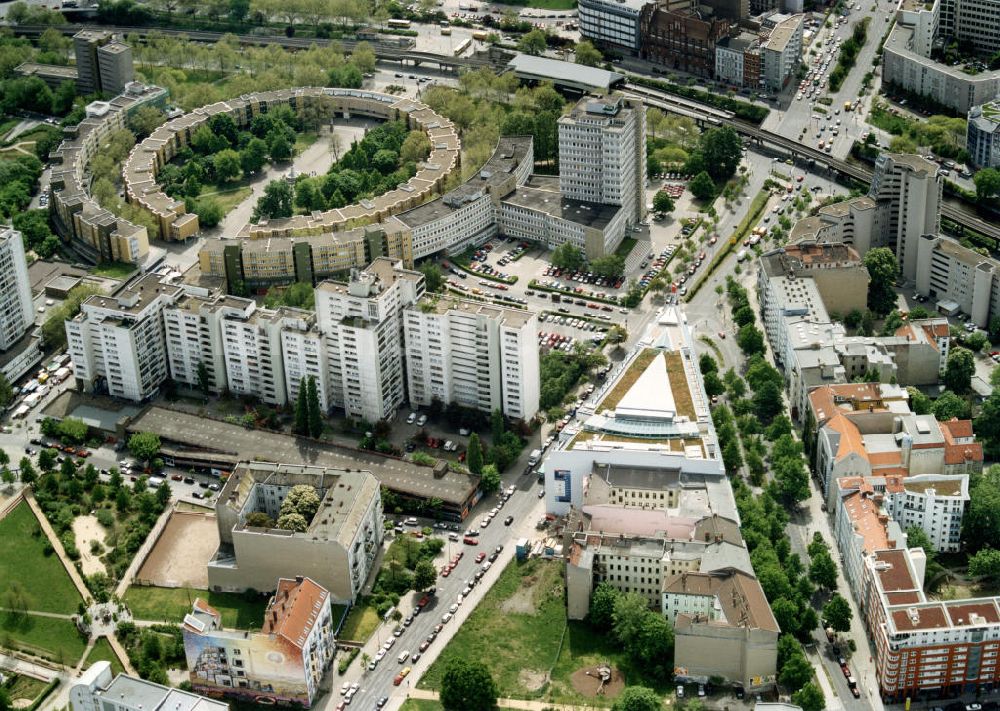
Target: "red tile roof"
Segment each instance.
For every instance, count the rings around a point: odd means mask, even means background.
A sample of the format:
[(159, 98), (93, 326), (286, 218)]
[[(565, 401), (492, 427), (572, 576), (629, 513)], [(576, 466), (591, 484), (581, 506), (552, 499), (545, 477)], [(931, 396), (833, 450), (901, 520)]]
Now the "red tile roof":
[(318, 617), (329, 594), (327, 590), (309, 578), (305, 577), (300, 579), (280, 579), (273, 599), (266, 611), (262, 632), (266, 634), (272, 634), (284, 637), (296, 646), (303, 646)]

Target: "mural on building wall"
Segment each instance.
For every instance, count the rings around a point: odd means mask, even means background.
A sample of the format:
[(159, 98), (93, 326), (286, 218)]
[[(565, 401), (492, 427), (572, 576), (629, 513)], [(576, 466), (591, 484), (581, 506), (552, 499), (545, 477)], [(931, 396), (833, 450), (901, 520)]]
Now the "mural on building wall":
[(308, 675), (303, 663), (300, 650), (285, 639), (257, 634), (238, 638), (198, 634), (185, 629), (184, 636), (185, 653), (193, 690), (208, 696), (233, 696), (258, 703), (296, 703), (308, 708), (310, 701), (306, 680)]

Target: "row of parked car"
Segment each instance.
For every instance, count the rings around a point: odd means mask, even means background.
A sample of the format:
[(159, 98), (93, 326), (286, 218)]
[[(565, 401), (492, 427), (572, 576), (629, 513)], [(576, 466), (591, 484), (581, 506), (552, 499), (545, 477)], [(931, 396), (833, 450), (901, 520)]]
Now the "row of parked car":
[(624, 278), (620, 277), (612, 278), (598, 275), (592, 272), (562, 270), (561, 268), (550, 265), (544, 271), (544, 276), (551, 276), (558, 277), (570, 282), (585, 283), (608, 288), (621, 288), (624, 282)]

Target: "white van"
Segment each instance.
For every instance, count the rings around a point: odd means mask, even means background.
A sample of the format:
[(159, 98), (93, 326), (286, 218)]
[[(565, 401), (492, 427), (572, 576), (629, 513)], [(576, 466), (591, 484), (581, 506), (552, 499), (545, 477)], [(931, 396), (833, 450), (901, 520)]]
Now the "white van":
[(407, 650), (400, 653), (396, 661), (400, 664), (402, 664), (408, 661), (410, 654)]
[(537, 449), (533, 449), (529, 455), (528, 464), (530, 466), (534, 466), (538, 464), (541, 458), (541, 450)]

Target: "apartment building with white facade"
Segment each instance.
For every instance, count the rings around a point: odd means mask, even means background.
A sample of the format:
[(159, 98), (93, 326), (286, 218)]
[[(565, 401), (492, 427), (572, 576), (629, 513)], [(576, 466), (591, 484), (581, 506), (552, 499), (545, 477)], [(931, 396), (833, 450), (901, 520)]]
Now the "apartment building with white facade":
[(642, 101), (626, 98), (618, 93), (602, 98), (585, 97), (558, 121), (560, 166), (559, 185), (563, 197), (584, 202), (621, 206), (629, 225), (636, 225), (645, 216), (645, 202), (642, 198), (646, 174), (645, 145), (645, 109)]
[(769, 91), (780, 92), (795, 74), (801, 62), (804, 21), (804, 16), (799, 14), (788, 16), (778, 16), (770, 23), (774, 25), (760, 45), (761, 67), (761, 77), (765, 86)]
[(153, 396), (168, 375), (162, 310), (181, 293), (181, 288), (164, 282), (158, 275), (147, 274), (132, 282), (112, 296), (94, 295), (85, 300), (78, 315), (65, 324), (69, 352), (72, 357), (78, 389), (106, 393), (114, 397), (136, 401), (143, 401)]
[(403, 320), (408, 397), (411, 407), (429, 406), (434, 398), (446, 404), (452, 403), (489, 412), (499, 410), (507, 417), (528, 421), (537, 413), (540, 387), (537, 314), (525, 310), (447, 297), (427, 296), (413, 306), (404, 309)]
[(354, 270), (348, 283), (325, 281), (317, 286), (315, 292), (317, 322), (325, 341), (328, 367), (327, 402), (331, 407), (343, 408), (348, 416), (371, 422), (392, 418), (405, 396), (402, 309), (417, 302), (425, 292), (424, 277), (420, 272), (404, 269), (401, 264), (387, 258), (378, 258), (363, 270)]
[(1000, 167), (1000, 101), (993, 100), (985, 104), (974, 106), (969, 109), (967, 117), (967, 137), (966, 148), (970, 156), (969, 162), (978, 168), (989, 167)]
[[(209, 588), (229, 591), (268, 590), (278, 577), (307, 575), (327, 589), (335, 602), (342, 604), (355, 601), (374, 565), (383, 539), (382, 506), (379, 482), (372, 473), (362, 470), (346, 470), (314, 466), (248, 461), (237, 464), (220, 493), (215, 507), (221, 544), (208, 565)], [(295, 485), (312, 485), (320, 499), (319, 509), (302, 532), (250, 526), (246, 518), (253, 512), (265, 512), (273, 522), (278, 520), (282, 502)]]
[(9, 382), (14, 382), (40, 361), (42, 354), (39, 347), (39, 337), (31, 335), (35, 316), (23, 240), (20, 232), (11, 228), (0, 226), (0, 371)]
[[(204, 600), (195, 598), (190, 613), (185, 615), (182, 626), (185, 654), (192, 688), (203, 693), (264, 705), (294, 705), (309, 708), (319, 693), (322, 679), (336, 652), (330, 592), (311, 578), (300, 576), (278, 579), (275, 592), (264, 611), (262, 629), (252, 632), (224, 629), (221, 614)], [(263, 589), (274, 587), (270, 581)]]
[(229, 711), (229, 705), (223, 702), (121, 673), (113, 675), (110, 662), (101, 660), (93, 663), (71, 684), (69, 691), (69, 706), (72, 711)]

